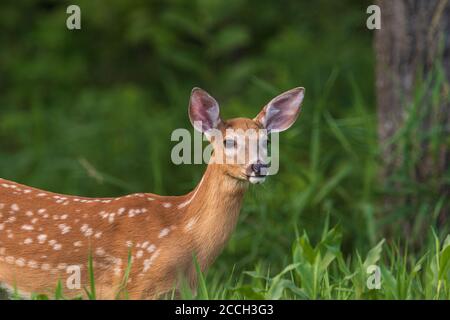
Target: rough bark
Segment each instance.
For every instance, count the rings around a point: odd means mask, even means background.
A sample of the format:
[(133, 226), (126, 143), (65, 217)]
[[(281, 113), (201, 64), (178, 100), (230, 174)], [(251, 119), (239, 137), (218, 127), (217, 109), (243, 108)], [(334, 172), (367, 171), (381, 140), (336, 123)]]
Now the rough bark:
[[(375, 32), (376, 76), (376, 86), (379, 140), (382, 146), (383, 180), (394, 190), (404, 190), (394, 197), (387, 197), (385, 203), (388, 211), (406, 203), (413, 207), (418, 195), (408, 196), (405, 192), (405, 181), (425, 185), (431, 184), (437, 198), (449, 195), (448, 173), (450, 163), (448, 138), (450, 118), (449, 87), (450, 77), (450, 0), (379, 0), (377, 4), (381, 7), (381, 29)], [(419, 124), (415, 128), (406, 127), (410, 122), (412, 111), (417, 116)], [(445, 223), (448, 208), (444, 206), (440, 211), (440, 223)], [(399, 128), (408, 136), (400, 143), (393, 137), (398, 137)], [(408, 179), (400, 181), (391, 178), (399, 176), (399, 171), (407, 175)], [(414, 162), (411, 159), (411, 154), (420, 154), (420, 159)], [(425, 94), (419, 95), (421, 89)], [(439, 133), (437, 141), (436, 129)]]

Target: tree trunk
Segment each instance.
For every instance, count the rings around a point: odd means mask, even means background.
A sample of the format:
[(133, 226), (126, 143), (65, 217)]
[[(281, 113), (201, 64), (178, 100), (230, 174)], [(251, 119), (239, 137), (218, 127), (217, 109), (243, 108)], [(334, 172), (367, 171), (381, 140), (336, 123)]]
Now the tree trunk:
[(377, 4), (381, 7), (381, 29), (375, 32), (376, 76), (376, 89), (378, 113), (378, 129), (379, 139), (382, 147), (383, 181), (389, 190), (384, 200), (386, 212), (391, 213), (399, 208), (407, 208), (412, 211), (405, 213), (406, 219), (402, 226), (408, 233), (417, 216), (413, 216), (426, 202), (438, 211), (435, 223), (442, 225), (448, 220), (449, 176), (449, 141), (450, 105), (449, 99), (450, 65), (450, 0), (379, 0)]

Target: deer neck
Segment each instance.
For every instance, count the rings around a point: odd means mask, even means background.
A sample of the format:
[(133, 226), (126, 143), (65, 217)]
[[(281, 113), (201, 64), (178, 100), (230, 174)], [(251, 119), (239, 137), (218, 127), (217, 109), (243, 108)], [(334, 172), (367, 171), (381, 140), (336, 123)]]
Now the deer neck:
[(210, 164), (207, 168), (203, 177), (196, 189), (193, 191), (192, 202), (187, 209), (186, 214), (186, 225), (193, 237), (194, 246), (194, 250), (202, 269), (206, 268), (215, 258), (220, 252), (226, 243), (235, 227), (239, 214), (244, 194), (248, 186), (248, 182), (236, 179), (226, 174), (221, 166), (216, 164)]

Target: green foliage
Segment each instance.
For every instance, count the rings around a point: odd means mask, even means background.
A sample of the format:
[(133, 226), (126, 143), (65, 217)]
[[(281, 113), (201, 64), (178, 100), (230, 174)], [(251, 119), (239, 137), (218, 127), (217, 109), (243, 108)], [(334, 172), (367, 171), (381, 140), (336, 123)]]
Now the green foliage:
[(132, 257), (131, 250), (130, 248), (128, 255), (127, 264), (121, 284), (116, 295), (116, 299), (128, 299), (128, 292), (126, 289), (127, 284), (129, 279), (129, 275), (131, 270), (132, 264)]
[[(204, 278), (199, 270), (196, 270), (202, 279), (198, 295), (194, 295), (187, 285), (182, 288), (181, 298), (189, 299), (328, 299), (450, 299), (450, 288), (448, 278), (450, 274), (449, 256), (450, 244), (450, 234), (444, 241), (440, 241), (434, 233), (429, 233), (430, 239), (429, 246), (425, 250), (423, 255), (419, 258), (403, 253), (393, 244), (387, 244), (382, 240), (367, 252), (363, 260), (357, 251), (352, 255), (345, 255), (340, 246), (343, 230), (338, 226), (330, 230), (324, 229), (324, 234), (320, 241), (315, 245), (311, 243), (306, 232), (295, 240), (293, 247), (293, 253), (288, 265), (280, 272), (271, 277), (270, 271), (257, 266), (255, 270), (244, 272), (245, 277), (237, 278), (233, 282), (221, 279), (217, 274)], [(371, 275), (370, 266), (380, 267), (380, 288), (369, 289), (368, 284)]]
[[(444, 79), (437, 70), (436, 88), (426, 82), (417, 88), (417, 97), (406, 125), (392, 141), (404, 155), (402, 169), (386, 185), (379, 181), (379, 156), (374, 95), (372, 35), (365, 27), (367, 1), (241, 1), (237, 0), (105, 1), (24, 1), (3, 2), (0, 14), (0, 163), (0, 177), (56, 192), (89, 196), (114, 196), (143, 191), (174, 195), (186, 193), (194, 188), (203, 173), (204, 165), (172, 165), (170, 133), (177, 128), (191, 128), (187, 115), (188, 98), (192, 87), (201, 86), (216, 97), (220, 104), (223, 118), (254, 117), (263, 105), (280, 92), (300, 85), (306, 88), (304, 107), (297, 123), (280, 136), (280, 172), (261, 186), (251, 187), (246, 197), (237, 229), (225, 250), (202, 281), (198, 297), (263, 299), (270, 298), (330, 299), (367, 298), (449, 298), (448, 242), (438, 241), (448, 234), (448, 223), (439, 222), (441, 209), (448, 206), (448, 199), (439, 196), (438, 190), (449, 177), (448, 169), (443, 177), (436, 176), (427, 184), (414, 184), (413, 167), (422, 159), (419, 146), (426, 138), (436, 153), (449, 140), (439, 125), (422, 137), (419, 125), (423, 110), (417, 107), (426, 98), (434, 107), (449, 97), (440, 94)], [(82, 30), (69, 32), (65, 26), (66, 6), (77, 3), (82, 9)], [(380, 264), (383, 281), (382, 290), (368, 292), (366, 266)], [(383, 210), (380, 197), (387, 195), (394, 197), (406, 194), (414, 200), (404, 204), (388, 215)], [(89, 296), (95, 299), (95, 282), (92, 270)], [(435, 228), (436, 238), (425, 239), (431, 226)], [(194, 297), (186, 285), (182, 297)], [(297, 230), (308, 231), (298, 237)], [(328, 231), (328, 225), (339, 225)], [(370, 252), (361, 257), (358, 252)]]
[[(366, 253), (363, 259), (357, 250), (351, 255), (346, 255), (341, 249), (342, 230), (339, 225), (329, 230), (326, 223), (321, 239), (314, 246), (305, 232), (293, 242), (292, 255), (285, 267), (279, 272), (272, 276), (270, 268), (266, 269), (257, 265), (254, 271), (246, 271), (239, 277), (231, 277), (227, 280), (217, 273), (210, 273), (205, 277), (197, 267), (197, 276), (200, 280), (198, 294), (193, 293), (186, 280), (181, 281), (180, 294), (181, 299), (337, 299), (341, 300), (356, 299), (450, 299), (450, 283), (448, 279), (450, 272), (449, 258), (450, 242), (450, 234), (441, 242), (434, 232), (430, 232), (428, 244), (422, 255), (416, 256), (400, 251), (396, 243), (386, 244), (384, 238)], [(370, 266), (377, 266), (380, 271), (380, 287), (369, 289), (368, 283), (373, 273)]]
[(89, 300), (96, 300), (96, 293), (95, 276), (93, 264), (93, 260), (92, 255), (90, 250), (88, 258), (88, 271), (90, 288), (84, 288), (84, 290)]

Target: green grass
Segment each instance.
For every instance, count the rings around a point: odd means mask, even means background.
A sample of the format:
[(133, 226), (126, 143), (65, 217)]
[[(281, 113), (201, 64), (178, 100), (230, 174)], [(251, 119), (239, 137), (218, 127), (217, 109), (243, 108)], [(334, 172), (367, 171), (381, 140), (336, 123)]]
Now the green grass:
[[(424, 251), (416, 256), (410, 254), (397, 243), (388, 243), (383, 239), (366, 253), (356, 252), (348, 256), (341, 249), (342, 231), (338, 225), (330, 230), (325, 226), (321, 239), (316, 243), (312, 243), (305, 232), (294, 241), (287, 265), (280, 269), (265, 268), (258, 264), (251, 270), (238, 275), (232, 273), (230, 276), (210, 272), (206, 275), (202, 273), (194, 256), (198, 279), (198, 289), (192, 291), (186, 280), (182, 279), (178, 296), (174, 291), (162, 298), (171, 299), (177, 297), (183, 299), (333, 299), (341, 300), (362, 299), (450, 299), (450, 235), (440, 240), (434, 231), (430, 231)], [(61, 282), (57, 283), (53, 298), (42, 294), (33, 294), (32, 299), (40, 300), (55, 299), (66, 299), (63, 295)], [(96, 299), (92, 264), (90, 262), (90, 290), (86, 289), (86, 299)], [(369, 287), (368, 283), (374, 284), (374, 272), (368, 268), (375, 265), (380, 270), (379, 287)], [(116, 298), (128, 299), (125, 287), (120, 287)], [(20, 299), (16, 291), (10, 298)], [(128, 277), (127, 272), (124, 278), (125, 284)], [(127, 264), (131, 267), (131, 258)]]
[[(389, 143), (396, 146), (393, 156), (401, 159), (400, 169), (388, 177), (381, 177), (382, 159), (377, 133), (374, 73), (373, 34), (365, 28), (367, 1), (304, 2), (297, 0), (279, 2), (249, 1), (172, 1), (165, 4), (115, 0), (114, 4), (80, 0), (83, 11), (83, 32), (69, 33), (64, 27), (66, 16), (64, 3), (41, 7), (35, 0), (6, 5), (0, 13), (3, 35), (0, 67), (3, 81), (0, 90), (0, 177), (55, 192), (105, 198), (141, 191), (176, 196), (191, 191), (200, 180), (205, 167), (201, 165), (174, 165), (170, 159), (171, 148), (170, 133), (177, 128), (191, 128), (187, 114), (188, 95), (194, 86), (203, 87), (219, 100), (223, 118), (254, 117), (267, 102), (281, 92), (297, 86), (305, 86), (306, 92), (302, 113), (294, 126), (280, 136), (280, 172), (261, 186), (251, 187), (245, 199), (237, 227), (224, 251), (202, 278), (196, 298), (307, 298), (311, 299), (422, 298), (448, 298), (448, 218), (449, 199), (442, 191), (450, 182), (450, 169), (438, 170), (439, 151), (449, 146), (449, 140), (439, 107), (450, 100), (448, 86), (439, 63), (431, 76), (417, 82), (405, 124)], [(381, 290), (367, 290), (366, 266), (375, 259), (382, 272)], [(416, 176), (417, 168), (426, 156), (430, 160), (431, 175), (419, 182)], [(61, 284), (49, 283), (57, 298), (61, 298)], [(387, 210), (383, 203), (386, 198), (395, 199), (395, 206)], [(95, 299), (95, 278), (86, 289)], [(180, 297), (195, 297), (185, 286)], [(126, 291), (120, 290), (120, 298), (126, 298)], [(423, 128), (424, 118), (431, 126)], [(35, 293), (35, 298), (48, 298)]]
[[(415, 256), (401, 250), (399, 244), (393, 243), (387, 244), (384, 239), (364, 254), (357, 252), (347, 256), (341, 249), (342, 229), (338, 226), (330, 230), (325, 228), (319, 243), (311, 243), (306, 232), (296, 239), (292, 247), (289, 264), (280, 269), (265, 268), (258, 265), (252, 270), (227, 278), (225, 274), (221, 277), (216, 274), (207, 276), (200, 275), (201, 289), (195, 297), (187, 287), (182, 287), (181, 297), (189, 299), (334, 299), (341, 300), (364, 299), (450, 299), (450, 234), (443, 240), (438, 238), (434, 232), (430, 232), (426, 247), (420, 255)], [(373, 283), (371, 277), (374, 272), (368, 273), (370, 266), (378, 266), (380, 271), (380, 287), (369, 289), (367, 282)]]

